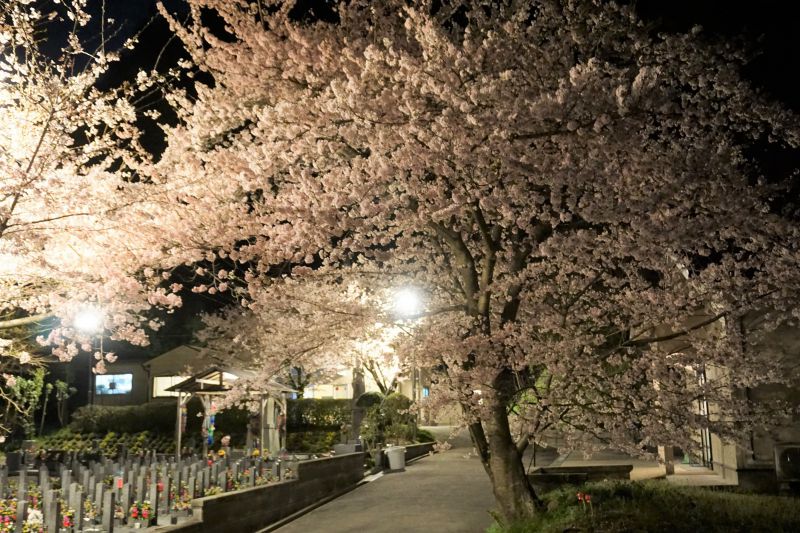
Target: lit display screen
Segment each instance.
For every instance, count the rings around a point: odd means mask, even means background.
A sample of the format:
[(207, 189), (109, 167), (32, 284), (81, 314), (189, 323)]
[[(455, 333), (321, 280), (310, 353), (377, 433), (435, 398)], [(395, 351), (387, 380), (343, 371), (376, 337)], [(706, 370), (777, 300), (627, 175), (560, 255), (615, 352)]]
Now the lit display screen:
[(95, 391), (97, 395), (102, 395), (125, 394), (130, 393), (132, 389), (132, 374), (108, 374), (104, 375), (97, 375), (95, 378)]

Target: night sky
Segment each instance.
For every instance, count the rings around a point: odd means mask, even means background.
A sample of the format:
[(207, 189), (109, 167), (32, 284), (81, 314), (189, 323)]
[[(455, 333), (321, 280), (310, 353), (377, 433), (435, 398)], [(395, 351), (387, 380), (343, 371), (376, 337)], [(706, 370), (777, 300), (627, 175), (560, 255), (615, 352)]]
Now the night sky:
[[(632, 2), (641, 16), (661, 31), (685, 31), (698, 24), (704, 28), (707, 34), (717, 36), (721, 39), (743, 39), (751, 45), (753, 52), (758, 54), (745, 73), (751, 81), (794, 109), (800, 112), (800, 93), (797, 89), (800, 65), (800, 39), (796, 23), (795, 2), (784, 0), (739, 1), (711, 0), (640, 0)], [(142, 42), (136, 51), (128, 55), (127, 68), (151, 67), (158, 53), (169, 38), (170, 34), (165, 22), (157, 15), (155, 0), (107, 1), (106, 13), (122, 26), (120, 34), (127, 35), (150, 24), (144, 31)], [(178, 56), (180, 44), (174, 40), (167, 50), (164, 65)], [(180, 9), (181, 0), (165, 0), (169, 10)], [(303, 1), (306, 6), (319, 8), (326, 1)], [(90, 5), (100, 6), (100, 0), (89, 0)]]
[[(686, 31), (696, 25), (702, 26), (706, 36), (724, 41), (732, 41), (738, 44), (746, 43), (753, 57), (744, 74), (756, 86), (764, 90), (768, 97), (779, 100), (796, 112), (800, 112), (800, 92), (796, 86), (800, 76), (800, 39), (795, 23), (794, 9), (796, 2), (784, 0), (739, 1), (709, 0), (622, 0), (634, 5), (642, 18), (652, 25), (654, 32)], [(115, 19), (114, 28), (119, 31), (110, 44), (110, 48), (119, 47), (124, 37), (141, 30), (140, 42), (135, 50), (126, 52), (123, 60), (111, 69), (104, 83), (114, 85), (125, 79), (132, 79), (140, 68), (151, 69), (160, 55), (159, 68), (165, 69), (174, 64), (182, 55), (181, 44), (177, 39), (170, 39), (171, 33), (156, 9), (156, 0), (106, 0), (106, 16)], [(797, 166), (798, 161), (793, 158), (778, 160), (765, 163), (765, 173), (787, 174)], [(87, 0), (95, 18), (83, 38), (98, 39), (101, 0)], [(298, 2), (302, 9), (322, 12), (332, 3), (328, 0), (302, 0)], [(182, 0), (163, 0), (171, 12), (185, 12)], [(158, 152), (161, 148), (158, 138), (154, 137), (148, 148)]]

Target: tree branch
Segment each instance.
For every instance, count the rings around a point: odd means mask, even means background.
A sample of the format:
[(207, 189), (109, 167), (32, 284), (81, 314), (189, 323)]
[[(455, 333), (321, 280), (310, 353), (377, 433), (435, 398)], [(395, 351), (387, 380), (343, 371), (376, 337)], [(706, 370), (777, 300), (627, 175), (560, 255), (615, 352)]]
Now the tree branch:
[(44, 313), (42, 314), (32, 315), (20, 318), (0, 321), (0, 329), (8, 329), (21, 326), (38, 323), (52, 317), (53, 315), (49, 313)]
[(630, 340), (621, 344), (621, 346), (642, 346), (653, 343), (666, 341), (681, 337), (691, 332), (702, 328), (715, 322), (729, 314), (727, 310), (709, 318), (693, 326), (665, 335), (645, 338), (637, 340), (633, 339)]
[(488, 288), (493, 279), (494, 268), (496, 264), (497, 240), (492, 230), (487, 223), (477, 202), (475, 202), (473, 209), (473, 216), (481, 234), (484, 247), (484, 258), (479, 289), (480, 293), (478, 300), (478, 313), (488, 319), (490, 307), (490, 293)]
[(451, 250), (456, 260), (467, 302), (467, 311), (473, 315), (477, 313), (477, 306), (476, 297), (479, 287), (474, 259), (459, 233), (446, 227), (439, 223), (429, 221), (429, 225), (436, 233), (448, 246)]

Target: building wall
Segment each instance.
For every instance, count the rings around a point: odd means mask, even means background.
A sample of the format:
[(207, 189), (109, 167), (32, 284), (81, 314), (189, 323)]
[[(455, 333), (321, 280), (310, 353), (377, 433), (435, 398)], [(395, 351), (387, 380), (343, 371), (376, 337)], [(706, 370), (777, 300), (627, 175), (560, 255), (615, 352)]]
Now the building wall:
[[(776, 405), (780, 402), (787, 402), (795, 408), (794, 417), (785, 424), (774, 428), (768, 432), (754, 432), (742, 444), (739, 456), (739, 466), (740, 476), (746, 480), (753, 477), (760, 487), (770, 487), (765, 477), (770, 476), (768, 481), (777, 486), (777, 478), (775, 474), (775, 443), (800, 443), (800, 415), (797, 410), (800, 406), (800, 383), (794, 387), (789, 387), (782, 385), (763, 385), (742, 392), (752, 401), (767, 405)], [(797, 368), (800, 363), (800, 330), (796, 327), (783, 326), (759, 341), (753, 349), (762, 357), (770, 359), (784, 361), (787, 367)], [(745, 330), (752, 324), (746, 324)]]
[[(352, 382), (353, 380), (351, 368), (340, 372), (335, 378), (324, 383), (315, 383), (306, 387), (304, 391), (304, 398), (311, 398), (320, 399), (325, 398), (348, 399), (353, 397), (353, 391)], [(367, 373), (365, 373), (364, 380), (365, 388), (365, 392), (379, 392), (379, 388), (372, 377)]]

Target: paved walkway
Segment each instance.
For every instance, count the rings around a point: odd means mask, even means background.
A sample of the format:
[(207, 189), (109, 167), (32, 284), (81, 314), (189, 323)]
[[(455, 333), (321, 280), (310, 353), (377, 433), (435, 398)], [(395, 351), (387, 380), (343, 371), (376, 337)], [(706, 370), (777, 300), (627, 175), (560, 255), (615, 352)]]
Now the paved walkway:
[(461, 533), (482, 533), (493, 522), (488, 512), (494, 504), (490, 483), (478, 459), (470, 454), (472, 446), (467, 435), (460, 435), (453, 440), (454, 447), (446, 452), (422, 458), (408, 465), (405, 472), (386, 474), (318, 508), (277, 530), (278, 533), (350, 533), (399, 533), (425, 531)]

